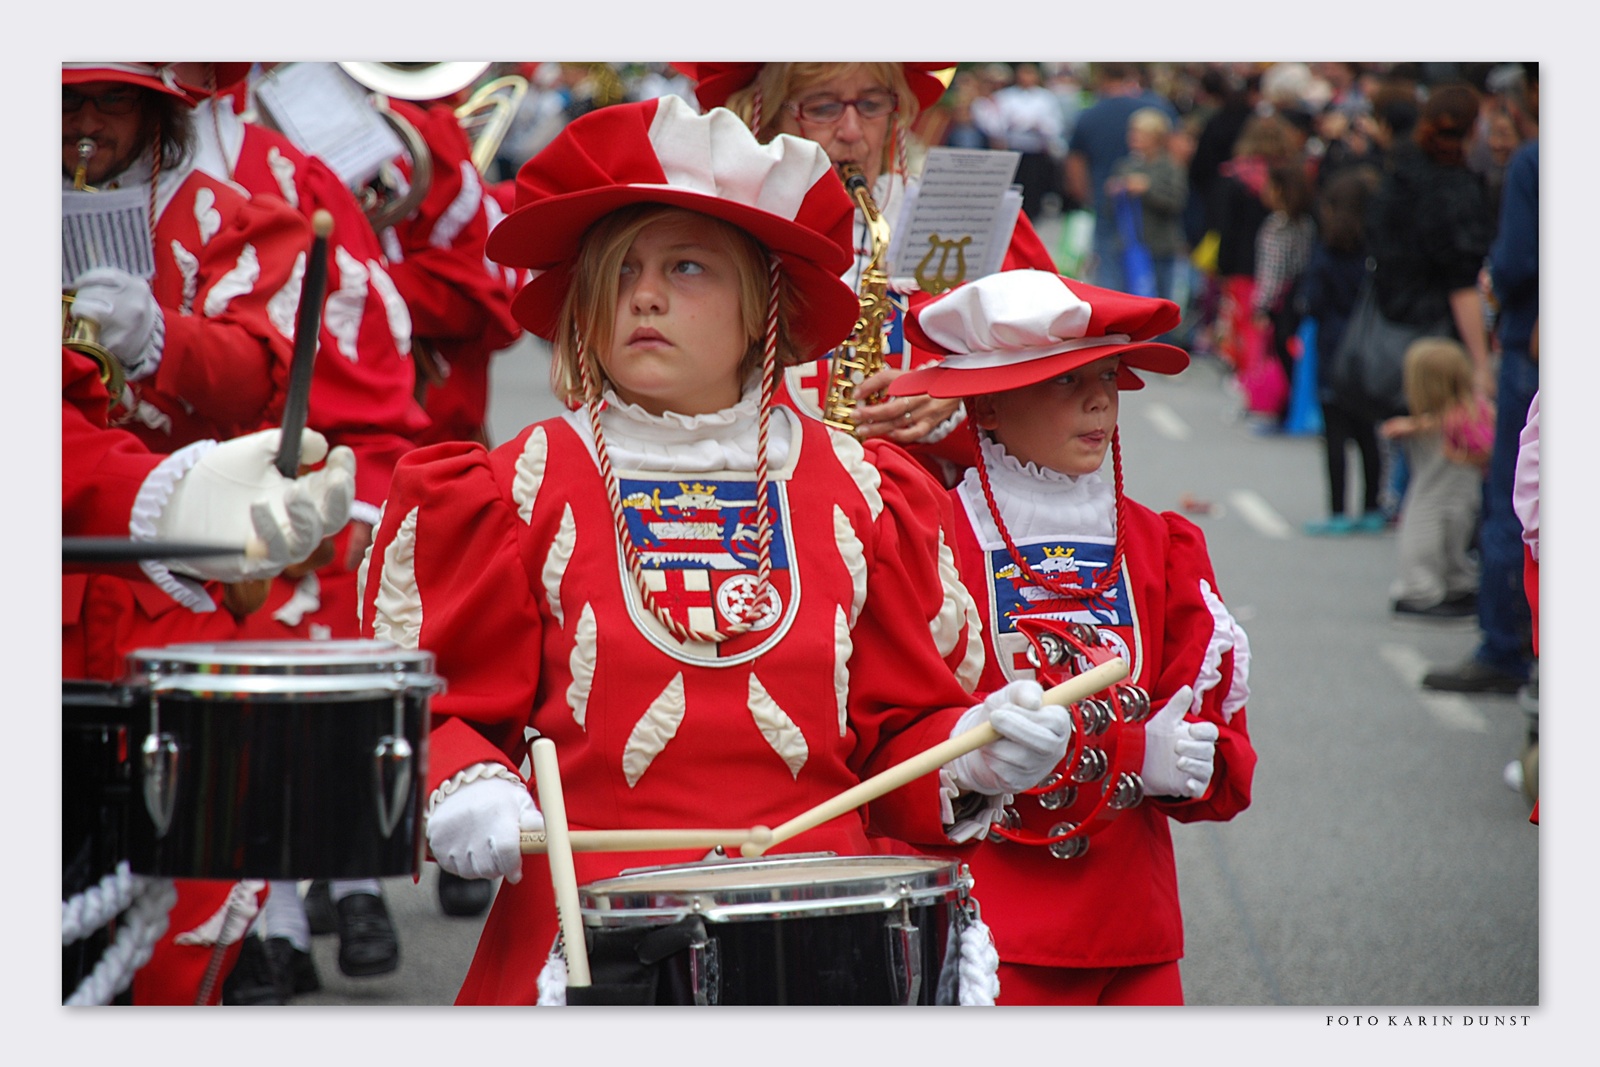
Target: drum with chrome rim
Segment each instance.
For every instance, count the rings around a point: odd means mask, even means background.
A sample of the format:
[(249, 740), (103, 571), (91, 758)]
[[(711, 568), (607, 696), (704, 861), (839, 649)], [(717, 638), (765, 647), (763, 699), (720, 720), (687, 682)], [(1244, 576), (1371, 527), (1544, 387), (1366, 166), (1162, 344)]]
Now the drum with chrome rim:
[(929, 1005), (954, 986), (950, 950), (969, 912), (972, 879), (962, 864), (930, 857), (811, 854), (644, 868), (578, 888), (595, 984), (632, 985), (632, 995), (617, 998), (623, 1002), (671, 1004)]
[(137, 650), (129, 655), (123, 685), (140, 693), (139, 804), (130, 865), (137, 874), (204, 879), (285, 879), (378, 877), (417, 874), (422, 865), (422, 825), (430, 699), (444, 684), (433, 672), (433, 655), (374, 640), (291, 641), (287, 640), (182, 644)]

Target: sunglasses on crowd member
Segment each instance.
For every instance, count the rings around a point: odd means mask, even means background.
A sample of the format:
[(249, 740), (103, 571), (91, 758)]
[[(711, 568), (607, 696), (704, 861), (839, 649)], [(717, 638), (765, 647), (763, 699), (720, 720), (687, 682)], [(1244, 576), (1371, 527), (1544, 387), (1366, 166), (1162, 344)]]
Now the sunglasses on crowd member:
[(62, 114), (78, 112), (87, 102), (93, 104), (96, 110), (105, 115), (118, 116), (130, 114), (140, 101), (142, 90), (132, 86), (120, 86), (95, 95), (85, 94), (64, 85), (62, 89)]
[(897, 94), (887, 90), (872, 90), (855, 99), (845, 100), (834, 94), (819, 94), (797, 101), (787, 102), (784, 106), (802, 121), (813, 124), (828, 125), (836, 123), (842, 118), (847, 107), (853, 107), (861, 120), (869, 121), (884, 117), (897, 109), (898, 103)]

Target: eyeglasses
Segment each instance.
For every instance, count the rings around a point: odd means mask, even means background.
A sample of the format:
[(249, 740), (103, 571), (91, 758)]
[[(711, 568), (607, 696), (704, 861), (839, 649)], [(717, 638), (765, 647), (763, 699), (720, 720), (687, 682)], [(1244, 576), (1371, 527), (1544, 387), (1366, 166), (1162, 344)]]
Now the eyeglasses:
[(896, 110), (898, 105), (897, 95), (891, 91), (870, 91), (855, 99), (845, 100), (831, 94), (812, 96), (800, 101), (788, 102), (783, 106), (802, 121), (814, 124), (829, 125), (839, 122), (848, 107), (853, 107), (861, 120), (869, 121), (881, 118)]
[(89, 95), (64, 86), (62, 90), (62, 114), (78, 112), (86, 103), (92, 103), (97, 111), (104, 115), (119, 116), (130, 114), (140, 102), (142, 93), (138, 88), (129, 86), (118, 87), (96, 95)]

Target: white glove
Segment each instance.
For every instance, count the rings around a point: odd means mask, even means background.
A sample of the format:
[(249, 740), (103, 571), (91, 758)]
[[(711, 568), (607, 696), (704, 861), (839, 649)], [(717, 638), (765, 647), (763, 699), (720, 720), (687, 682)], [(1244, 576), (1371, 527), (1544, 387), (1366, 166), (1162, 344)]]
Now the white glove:
[(138, 380), (154, 374), (160, 362), (164, 340), (164, 321), (148, 282), (120, 268), (107, 266), (93, 268), (78, 276), (74, 283), (73, 317), (98, 322), (100, 342), (118, 358), (129, 380)]
[(168, 561), (168, 568), (198, 577), (230, 582), (274, 575), (290, 564), (305, 560), (324, 538), (338, 532), (348, 520), (354, 497), (355, 457), (344, 445), (329, 451), (326, 439), (314, 430), (302, 431), (302, 463), (328, 462), (320, 469), (294, 480), (284, 478), (274, 466), (282, 430), (272, 429), (224, 441), (208, 452), (177, 481), (156, 523), (157, 539), (264, 548), (264, 556), (240, 556)]
[(430, 849), (442, 869), (463, 878), (485, 879), (501, 876), (514, 885), (522, 876), (520, 832), (543, 830), (544, 821), (526, 787), (501, 778), (487, 777), (470, 781), (440, 800), (427, 820), (426, 833)]
[(1014, 793), (1033, 787), (1046, 777), (1064, 757), (1072, 731), (1070, 714), (1065, 707), (1043, 704), (1043, 689), (1036, 681), (1013, 681), (961, 715), (952, 733), (952, 738), (988, 720), (1001, 735), (1000, 739), (951, 761), (945, 769), (960, 790), (991, 795)]
[(1194, 798), (1204, 795), (1214, 773), (1215, 746), (1220, 733), (1215, 723), (1187, 721), (1184, 717), (1195, 700), (1192, 687), (1184, 686), (1171, 697), (1159, 712), (1145, 723), (1146, 747), (1141, 776), (1147, 794), (1159, 796), (1180, 796)]

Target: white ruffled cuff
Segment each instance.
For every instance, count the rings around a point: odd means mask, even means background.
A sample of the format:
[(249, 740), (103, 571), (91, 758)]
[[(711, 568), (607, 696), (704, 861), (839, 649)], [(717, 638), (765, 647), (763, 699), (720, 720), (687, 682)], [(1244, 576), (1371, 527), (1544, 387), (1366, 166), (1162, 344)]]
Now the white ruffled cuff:
[(349, 518), (351, 522), (360, 522), (376, 528), (381, 518), (381, 506), (363, 501), (357, 500), (352, 502)]
[(922, 437), (919, 443), (929, 445), (937, 443), (945, 438), (964, 422), (966, 417), (964, 406), (958, 406), (952, 414)]
[[(215, 440), (201, 440), (168, 455), (146, 478), (136, 495), (129, 522), (130, 539), (137, 541), (154, 541), (159, 539), (159, 520), (170, 499), (176, 485), (206, 454), (218, 445)], [(139, 567), (155, 585), (179, 603), (197, 613), (214, 612), (216, 605), (201, 583), (173, 573), (162, 560), (143, 560)]]
[(947, 769), (942, 767), (939, 772), (940, 780), (940, 792), (941, 820), (947, 836), (952, 843), (962, 843), (986, 833), (992, 823), (999, 821), (1007, 804), (1013, 803), (1014, 797), (1011, 793), (992, 796), (981, 794), (987, 801), (985, 807), (957, 821), (954, 810), (954, 801), (962, 792)]
[(527, 784), (522, 777), (502, 764), (490, 762), (480, 762), (463, 769), (444, 782), (430, 794), (424, 813), (424, 823), (431, 817), (434, 811), (441, 802), (464, 786), (481, 779), (496, 778), (507, 780), (525, 788)]
[(147, 380), (157, 372), (164, 352), (165, 332), (165, 312), (158, 309), (150, 336), (140, 353), (138, 363), (134, 366), (126, 369), (126, 379), (130, 381)]

